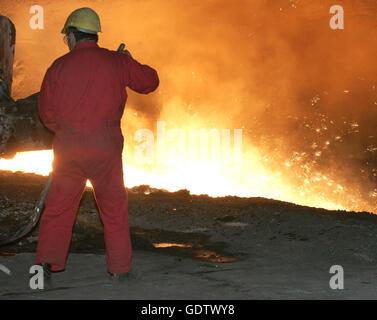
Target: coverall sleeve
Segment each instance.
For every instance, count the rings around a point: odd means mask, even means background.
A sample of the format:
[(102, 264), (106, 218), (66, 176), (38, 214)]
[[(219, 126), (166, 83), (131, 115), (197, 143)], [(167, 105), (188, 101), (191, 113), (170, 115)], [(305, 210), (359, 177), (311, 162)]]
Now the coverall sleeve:
[(139, 93), (143, 94), (147, 94), (154, 91), (158, 87), (159, 83), (159, 78), (156, 70), (147, 65), (140, 64), (140, 63), (128, 55), (126, 54), (122, 54), (122, 63), (123, 67), (124, 75), (125, 86), (127, 86), (131, 89)]
[(49, 129), (55, 132), (57, 129), (57, 124), (55, 119), (54, 100), (54, 92), (55, 84), (52, 78), (52, 72), (50, 67), (47, 71), (43, 81), (38, 101), (38, 107), (39, 115), (44, 125)]

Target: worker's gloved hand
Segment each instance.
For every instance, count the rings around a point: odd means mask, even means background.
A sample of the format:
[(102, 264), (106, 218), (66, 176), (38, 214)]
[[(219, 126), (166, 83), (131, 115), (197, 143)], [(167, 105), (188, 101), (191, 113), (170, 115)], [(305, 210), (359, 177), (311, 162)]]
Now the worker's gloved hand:
[(131, 57), (132, 57), (131, 53), (127, 50), (123, 50), (122, 54), (123, 53), (129, 55)]
[(126, 54), (130, 56), (131, 57), (132, 57), (131, 53), (126, 49), (125, 48), (125, 44), (122, 43), (119, 47), (117, 51), (123, 54)]

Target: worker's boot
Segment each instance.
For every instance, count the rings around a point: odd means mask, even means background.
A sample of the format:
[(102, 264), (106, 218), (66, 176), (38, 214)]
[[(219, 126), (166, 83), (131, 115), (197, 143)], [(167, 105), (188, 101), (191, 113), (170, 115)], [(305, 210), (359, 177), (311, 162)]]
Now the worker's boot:
[(51, 270), (51, 265), (46, 263), (42, 264), (39, 264), (42, 266), (44, 274), (45, 280), (50, 280), (51, 278), (52, 271)]
[(116, 284), (117, 283), (122, 283), (129, 280), (133, 280), (137, 278), (136, 277), (134, 273), (128, 272), (124, 272), (126, 273), (113, 274), (115, 273), (109, 273), (111, 282)]

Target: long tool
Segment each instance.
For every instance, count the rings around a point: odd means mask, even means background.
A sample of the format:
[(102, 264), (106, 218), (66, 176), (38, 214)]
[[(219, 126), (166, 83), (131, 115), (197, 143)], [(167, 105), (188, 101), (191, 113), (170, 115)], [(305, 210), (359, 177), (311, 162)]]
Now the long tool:
[(50, 173), (46, 184), (41, 194), (41, 197), (39, 201), (35, 207), (31, 215), (31, 218), (28, 224), (24, 227), (12, 235), (12, 236), (0, 243), (0, 246), (6, 245), (11, 243), (19, 239), (20, 239), (29, 233), (37, 224), (39, 220), (41, 214), (44, 208), (45, 201), (49, 191), (52, 181), (52, 173)]

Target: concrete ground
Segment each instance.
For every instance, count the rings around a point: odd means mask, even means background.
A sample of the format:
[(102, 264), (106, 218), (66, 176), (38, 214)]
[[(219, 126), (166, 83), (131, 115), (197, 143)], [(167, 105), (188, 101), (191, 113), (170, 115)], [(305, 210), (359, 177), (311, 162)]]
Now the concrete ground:
[(321, 261), (311, 264), (291, 262), (284, 264), (278, 259), (251, 258), (229, 264), (218, 264), (206, 263), (188, 258), (184, 259), (154, 253), (136, 252), (134, 256), (134, 268), (135, 278), (115, 285), (106, 274), (106, 264), (104, 255), (88, 254), (70, 254), (69, 265), (65, 272), (53, 274), (52, 288), (44, 290), (32, 290), (29, 286), (29, 267), (33, 264), (34, 254), (26, 253), (18, 254), (12, 257), (1, 257), (0, 262), (13, 272), (10, 276), (0, 272), (0, 300), (25, 299), (152, 299), (172, 300), (179, 299), (229, 300), (238, 299), (242, 300), (261, 299), (377, 299), (377, 272), (374, 265), (356, 264), (344, 264), (345, 277), (344, 290), (331, 290), (329, 286), (330, 277), (329, 268), (332, 261)]
[[(377, 299), (377, 216), (369, 213), (353, 213), (309, 208), (267, 199), (226, 197), (214, 199), (206, 196), (193, 196), (184, 191), (172, 193), (143, 188), (129, 190), (129, 215), (133, 248), (133, 268), (135, 277), (117, 285), (108, 279), (103, 240), (103, 229), (90, 191), (86, 192), (82, 201), (74, 229), (70, 253), (65, 271), (53, 274), (53, 288), (43, 291), (29, 289), (29, 267), (33, 265), (38, 234), (38, 227), (26, 237), (15, 243), (0, 248), (0, 263), (11, 271), (11, 276), (0, 270), (0, 300), (29, 299), (158, 299), (166, 300), (185, 299), (239, 299), (243, 300), (262, 299)], [(11, 180), (6, 176), (4, 181), (12, 181), (12, 185), (3, 183), (0, 175), (0, 202), (1, 214), (0, 234), (4, 237), (27, 219), (27, 212), (33, 207), (45, 181), (41, 178), (20, 176), (14, 175)], [(330, 288), (330, 279), (341, 274), (330, 274), (330, 268), (335, 265), (341, 266), (344, 272), (344, 290), (334, 290)]]

